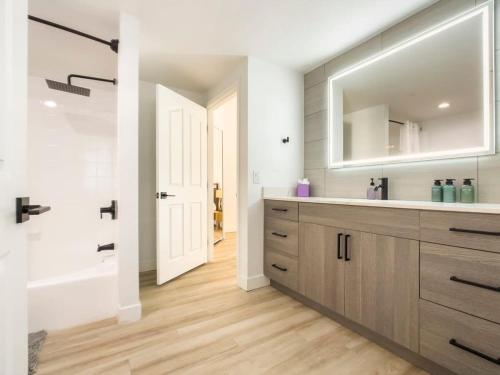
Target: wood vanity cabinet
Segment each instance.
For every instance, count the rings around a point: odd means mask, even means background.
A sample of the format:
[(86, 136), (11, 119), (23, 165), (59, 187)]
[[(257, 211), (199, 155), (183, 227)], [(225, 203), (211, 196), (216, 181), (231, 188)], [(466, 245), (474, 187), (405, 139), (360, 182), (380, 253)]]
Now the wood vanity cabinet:
[(358, 232), (358, 238), (354, 240), (349, 262), (346, 262), (345, 277), (345, 316), (350, 319), (372, 330), (417, 353), (419, 344), (418, 335), (419, 266), (419, 241), (363, 232)]
[(299, 249), (299, 293), (300, 293), (313, 301), (325, 306), (338, 313), (344, 315), (345, 295), (345, 266), (344, 249), (342, 241), (345, 231), (341, 229), (327, 226), (309, 223), (301, 223), (299, 227), (299, 236), (300, 240)]
[[(431, 374), (436, 367), (439, 373), (449, 370), (461, 375), (500, 374), (500, 216), (492, 214), (367, 207), (332, 204), (266, 201), (265, 232), (265, 274), (275, 282), (305, 297), (304, 302), (311, 301), (356, 323), (352, 328), (363, 333), (361, 326), (399, 345), (417, 365), (427, 360)], [(385, 347), (384, 340), (377, 338), (379, 344)]]
[(310, 299), (414, 351), (418, 351), (418, 307), (419, 277), (418, 273), (419, 253), (418, 241), (332, 227), (310, 223), (300, 223), (299, 232), (299, 292)]

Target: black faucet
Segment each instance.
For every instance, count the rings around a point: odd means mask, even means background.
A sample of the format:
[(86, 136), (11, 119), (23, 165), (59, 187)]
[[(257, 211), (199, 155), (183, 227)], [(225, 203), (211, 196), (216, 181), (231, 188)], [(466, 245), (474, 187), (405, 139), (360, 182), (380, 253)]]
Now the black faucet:
[(97, 250), (97, 252), (99, 252), (107, 250), (114, 250), (114, 243), (109, 243), (111, 244), (102, 245), (98, 245)]
[(378, 178), (380, 179), (378, 180), (382, 182), (377, 186), (375, 187), (375, 191), (379, 191), (377, 190), (381, 189), (381, 200), (388, 200), (388, 178), (386, 177), (382, 178)]
[(100, 214), (101, 220), (103, 217), (103, 213), (107, 213), (111, 214), (112, 221), (113, 219), (114, 221), (117, 217), (117, 202), (116, 200), (112, 200), (111, 202), (111, 206), (107, 207), (101, 207), (100, 210)]

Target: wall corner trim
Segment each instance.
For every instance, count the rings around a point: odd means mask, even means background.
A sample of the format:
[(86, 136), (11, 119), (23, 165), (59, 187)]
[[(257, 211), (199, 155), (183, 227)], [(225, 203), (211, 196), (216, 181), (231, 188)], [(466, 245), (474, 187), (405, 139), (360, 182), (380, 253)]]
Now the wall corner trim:
[(118, 320), (120, 324), (132, 323), (133, 322), (138, 321), (141, 319), (142, 311), (142, 306), (140, 302), (135, 304), (124, 306), (120, 306), (118, 312)]
[(268, 286), (270, 285), (270, 281), (267, 277), (262, 274), (258, 275), (247, 278), (245, 277), (240, 277), (238, 280), (238, 286), (246, 291), (249, 291), (257, 289)]

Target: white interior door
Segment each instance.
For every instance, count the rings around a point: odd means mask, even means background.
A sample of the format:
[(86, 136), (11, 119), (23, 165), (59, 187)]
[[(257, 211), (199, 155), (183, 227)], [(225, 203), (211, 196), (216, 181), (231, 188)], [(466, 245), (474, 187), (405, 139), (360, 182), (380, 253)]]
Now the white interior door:
[(162, 284), (202, 264), (207, 262), (207, 200), (208, 196), (207, 183), (207, 113), (206, 109), (169, 89), (157, 84), (156, 90), (157, 172), (157, 284)]
[(0, 374), (27, 374), (27, 300), (26, 282), (27, 278), (26, 239), (25, 224), (16, 224), (15, 205), (15, 198), (26, 195), (25, 176), (26, 171), (25, 160), (25, 148), (27, 85), (27, 2), (23, 0), (0, 0), (0, 202)]

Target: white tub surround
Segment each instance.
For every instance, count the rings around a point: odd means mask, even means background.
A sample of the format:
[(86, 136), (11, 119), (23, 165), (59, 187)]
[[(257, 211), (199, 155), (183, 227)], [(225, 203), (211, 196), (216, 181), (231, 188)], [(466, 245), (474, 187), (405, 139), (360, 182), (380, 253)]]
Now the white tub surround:
[(28, 284), (29, 332), (35, 332), (43, 329), (48, 330), (58, 330), (88, 323), (116, 316), (118, 303), (117, 268), (115, 260), (111, 258), (91, 268), (81, 270), (74, 273), (30, 282)]
[(347, 198), (337, 198), (315, 197), (304, 198), (284, 195), (285, 196), (265, 195), (263, 199), (270, 200), (285, 201), (307, 203), (314, 203), (340, 205), (361, 206), (392, 208), (410, 209), (432, 211), (439, 211), (462, 212), (474, 213), (495, 214), (500, 214), (500, 204), (472, 203), (473, 204), (459, 203), (447, 203), (420, 201), (390, 200), (375, 200)]

